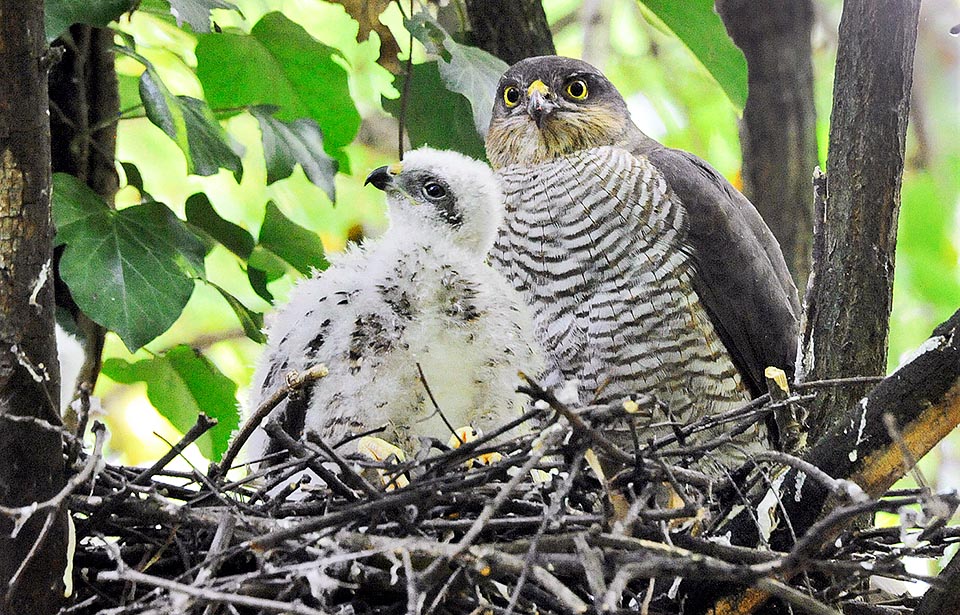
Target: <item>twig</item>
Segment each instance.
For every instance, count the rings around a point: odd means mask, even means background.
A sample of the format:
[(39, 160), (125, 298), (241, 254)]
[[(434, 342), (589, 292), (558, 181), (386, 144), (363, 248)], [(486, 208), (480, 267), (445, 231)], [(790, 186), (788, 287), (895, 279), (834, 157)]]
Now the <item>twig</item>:
[(264, 401), (242, 426), (231, 441), (220, 462), (212, 464), (207, 473), (211, 480), (217, 480), (229, 470), (242, 447), (267, 415), (294, 390), (298, 390), (311, 383), (327, 376), (329, 372), (325, 364), (316, 364), (303, 373), (292, 372), (287, 375), (286, 384), (278, 388), (268, 399)]
[(323, 611), (313, 609), (300, 604), (283, 602), (243, 595), (227, 593), (204, 588), (200, 588), (158, 577), (141, 573), (125, 567), (121, 570), (100, 572), (97, 576), (97, 580), (106, 582), (113, 581), (126, 581), (134, 583), (140, 583), (188, 595), (207, 603), (224, 603), (278, 613), (292, 613), (296, 615), (328, 615)]
[(324, 481), (333, 493), (340, 495), (350, 500), (358, 500), (358, 495), (344, 483), (332, 472), (325, 467), (320, 462), (316, 462), (317, 453), (311, 451), (284, 431), (281, 425), (275, 421), (269, 421), (264, 428), (270, 437), (276, 440), (290, 452), (305, 459), (306, 466)]
[(579, 415), (571, 410), (557, 399), (553, 393), (544, 389), (529, 376), (521, 374), (522, 378), (528, 385), (520, 390), (535, 399), (544, 401), (555, 411), (567, 419), (574, 431), (584, 435), (594, 444), (606, 453), (615, 461), (624, 465), (632, 465), (637, 461), (634, 457), (626, 453), (597, 430), (586, 424)]
[(208, 417), (205, 413), (200, 412), (195, 423), (181, 439), (173, 446), (158, 460), (151, 466), (139, 474), (130, 482), (134, 485), (142, 485), (148, 482), (155, 474), (161, 470), (176, 457), (182, 453), (187, 447), (218, 423), (217, 419)]

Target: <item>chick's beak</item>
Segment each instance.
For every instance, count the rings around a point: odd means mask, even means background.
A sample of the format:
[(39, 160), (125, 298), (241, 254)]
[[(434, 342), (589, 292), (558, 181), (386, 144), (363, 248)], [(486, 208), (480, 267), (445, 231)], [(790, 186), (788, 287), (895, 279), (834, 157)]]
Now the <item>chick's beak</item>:
[(551, 116), (557, 107), (550, 94), (549, 88), (540, 80), (536, 80), (527, 88), (527, 114), (534, 120), (538, 127), (542, 129), (546, 119)]
[(400, 166), (398, 162), (397, 164), (379, 167), (370, 172), (363, 185), (372, 184), (377, 188), (381, 190), (385, 190), (394, 183), (394, 179), (400, 172)]

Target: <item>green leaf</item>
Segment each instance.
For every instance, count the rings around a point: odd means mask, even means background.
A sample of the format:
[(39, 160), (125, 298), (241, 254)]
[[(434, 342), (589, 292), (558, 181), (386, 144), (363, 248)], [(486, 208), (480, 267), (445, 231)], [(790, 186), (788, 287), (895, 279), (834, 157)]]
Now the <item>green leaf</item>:
[[(453, 149), (478, 159), (485, 160), (485, 147), (472, 119), (469, 103), (465, 97), (448, 89), (443, 83), (436, 61), (412, 65), (412, 80), (407, 93), (408, 99), (404, 110), (400, 99), (382, 99), (384, 110), (399, 119), (404, 114), (404, 125), (413, 148), (427, 145), (441, 149)], [(395, 87), (404, 92), (403, 77), (398, 77)]]
[(136, 165), (130, 162), (122, 162), (121, 165), (124, 171), (124, 174), (126, 178), (126, 184), (134, 187), (142, 194), (144, 193), (142, 177), (138, 168)]
[(176, 17), (177, 25), (182, 26), (184, 22), (188, 23), (195, 32), (210, 33), (210, 12), (214, 9), (226, 9), (239, 10), (236, 5), (222, 0), (170, 0), (171, 12)]
[(646, 18), (656, 26), (664, 26), (671, 31), (685, 44), (721, 87), (735, 107), (742, 110), (745, 104), (748, 92), (746, 60), (741, 51), (729, 37), (719, 16), (714, 9), (714, 0), (637, 0)]
[(287, 121), (308, 117), (317, 122), (324, 136), (323, 143), (325, 151), (339, 161), (345, 171), (349, 171), (347, 157), (343, 149), (356, 135), (361, 121), (348, 87), (347, 72), (334, 58), (342, 58), (340, 52), (317, 41), (302, 28), (278, 12), (265, 14), (249, 34), (224, 33), (198, 35), (197, 56), (197, 75), (203, 86), (210, 107), (227, 109), (258, 105), (276, 105), (279, 109), (277, 119)]
[(173, 348), (163, 355), (131, 363), (117, 358), (104, 360), (103, 373), (117, 382), (127, 384), (145, 382), (150, 403), (181, 432), (186, 433), (195, 423), (200, 411), (217, 420), (218, 424), (198, 439), (197, 444), (202, 454), (212, 461), (218, 461), (226, 450), (231, 434), (239, 425), (239, 412), (236, 401), (236, 384), (228, 378), (208, 359), (188, 346), (182, 345)]
[(268, 276), (266, 272), (258, 268), (248, 265), (247, 270), (248, 281), (255, 292), (266, 301), (273, 304), (274, 298), (267, 288)]
[(238, 144), (231, 145), (228, 135), (205, 102), (188, 96), (177, 96), (186, 124), (189, 149), (189, 159), (193, 161), (193, 168), (187, 171), (202, 176), (215, 175), (221, 167), (230, 170), (239, 184), (242, 178), (242, 160), (233, 149), (243, 150)]
[(185, 212), (188, 224), (199, 229), (220, 243), (229, 250), (243, 259), (248, 259), (256, 243), (250, 233), (241, 227), (220, 217), (214, 209), (205, 193), (195, 193), (188, 198), (185, 205)]
[(274, 107), (259, 106), (250, 108), (251, 113), (257, 118), (261, 129), (268, 184), (290, 176), (294, 170), (296, 164), (299, 163), (310, 181), (324, 190), (331, 200), (335, 202), (335, 187), (334, 180), (337, 170), (337, 162), (328, 156), (323, 149), (323, 135), (315, 121), (307, 118), (286, 122), (273, 118)]
[(168, 329), (179, 316), (191, 295), (194, 287), (194, 278), (203, 274), (203, 245), (164, 204), (151, 202), (117, 211), (110, 209), (100, 197), (74, 176), (60, 173), (54, 175), (53, 214), (57, 229), (57, 244), (67, 244), (60, 263), (60, 273), (80, 308), (94, 321), (117, 333), (132, 352)]
[(265, 343), (266, 337), (262, 331), (264, 323), (263, 314), (254, 311), (248, 308), (238, 299), (233, 295), (218, 285), (206, 279), (205, 282), (217, 290), (226, 301), (236, 315), (243, 329), (246, 336), (250, 339), (260, 344)]
[(461, 94), (470, 102), (476, 131), (485, 136), (491, 119), (493, 100), (501, 76), (508, 68), (507, 64), (495, 56), (479, 48), (458, 43), (444, 31), (427, 12), (420, 12), (407, 22), (407, 27), (429, 51), (441, 57), (438, 66), (439, 72), (445, 86), (450, 90)]
[(242, 176), (242, 161), (228, 143), (229, 138), (205, 102), (188, 96), (175, 96), (171, 94), (149, 63), (140, 80), (140, 94), (148, 118), (174, 141), (184, 154), (188, 173), (204, 176), (215, 175), (221, 167), (231, 170), (239, 183)]
[(142, 74), (139, 83), (139, 91), (148, 119), (172, 139), (183, 153), (187, 162), (188, 174), (193, 168), (193, 162), (191, 158), (185, 118), (183, 109), (177, 98), (167, 88), (151, 64), (144, 60), (146, 69)]
[(285, 261), (305, 275), (309, 275), (313, 269), (322, 270), (326, 269), (329, 264), (325, 258), (322, 243), (318, 235), (300, 226), (286, 218), (272, 201), (267, 203), (265, 216), (260, 232), (259, 241), (260, 245)]
[(45, 32), (47, 43), (51, 42), (66, 31), (72, 24), (81, 23), (100, 27), (104, 27), (119, 18), (122, 14), (135, 8), (138, 0), (45, 0), (44, 4)]

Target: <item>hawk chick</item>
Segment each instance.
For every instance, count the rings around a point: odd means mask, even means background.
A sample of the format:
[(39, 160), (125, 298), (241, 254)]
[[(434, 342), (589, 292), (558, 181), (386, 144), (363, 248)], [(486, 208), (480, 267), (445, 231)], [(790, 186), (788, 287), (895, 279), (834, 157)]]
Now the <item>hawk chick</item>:
[[(581, 402), (614, 402), (645, 395), (655, 399), (653, 423), (640, 439), (671, 433), (664, 423), (683, 424), (730, 409), (765, 390), (762, 370), (770, 364), (790, 370), (796, 352), (798, 297), (776, 240), (749, 201), (707, 163), (688, 153), (664, 147), (637, 129), (618, 90), (596, 68), (582, 61), (547, 55), (526, 59), (509, 68), (500, 80), (485, 146), (505, 192), (506, 214), (490, 260), (532, 304), (539, 336), (548, 353), (547, 386), (578, 380)], [(740, 442), (753, 445), (760, 435), (749, 432)]]
[[(408, 450), (416, 449), (417, 436), (432, 436), (446, 442), (452, 433), (430, 401), (419, 369), (449, 424), (455, 429), (467, 425), (484, 430), (516, 418), (522, 408), (516, 391), (518, 369), (536, 373), (541, 367), (527, 310), (517, 292), (484, 261), (502, 217), (502, 196), (489, 166), (458, 153), (424, 148), (406, 153), (402, 162), (373, 170), (366, 181), (386, 192), (390, 225), (384, 235), (332, 258), (329, 269), (297, 284), (287, 304), (276, 313), (268, 332), (268, 344), (254, 376), (250, 399), (254, 409), (284, 383), (284, 374), (324, 362), (330, 375), (312, 384), (299, 398), (285, 400), (270, 416), (280, 416), (285, 430), (295, 436), (312, 429), (332, 445), (350, 435), (385, 426), (385, 432), (377, 435)], [(260, 431), (252, 448), (264, 450), (266, 435)]]

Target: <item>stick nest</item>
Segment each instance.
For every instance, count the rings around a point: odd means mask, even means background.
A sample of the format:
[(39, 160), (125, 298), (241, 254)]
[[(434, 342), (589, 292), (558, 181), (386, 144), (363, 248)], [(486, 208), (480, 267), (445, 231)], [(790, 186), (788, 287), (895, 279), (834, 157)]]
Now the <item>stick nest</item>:
[[(209, 471), (179, 472), (166, 469), (167, 458), (148, 470), (101, 463), (102, 427), (94, 425), (97, 441), (92, 450), (74, 451), (75, 478), (67, 501), (76, 530), (72, 604), (62, 612), (79, 614), (426, 613), (697, 613), (748, 587), (763, 591), (797, 613), (910, 613), (917, 599), (876, 592), (867, 581), (873, 575), (912, 580), (903, 563), (904, 556), (935, 558), (960, 538), (960, 532), (944, 523), (957, 505), (956, 498), (920, 489), (890, 493), (878, 500), (868, 499), (854, 484), (832, 479), (796, 457), (779, 452), (765, 453), (733, 474), (717, 478), (699, 472), (693, 462), (724, 442), (722, 437), (684, 453), (684, 434), (726, 422), (728, 432), (763, 419), (788, 403), (803, 405), (811, 394), (773, 403), (765, 395), (734, 414), (676, 429), (674, 435), (625, 453), (603, 438), (602, 420), (621, 408), (570, 409), (532, 382), (526, 392), (541, 403), (514, 424), (452, 450), (436, 442), (417, 458), (403, 463), (371, 461), (310, 437), (290, 444), (290, 453), (266, 469), (224, 473), (215, 465)], [(837, 505), (798, 536), (773, 495), (787, 467), (804, 470), (805, 480), (822, 481)], [(850, 519), (881, 510), (901, 512), (901, 526), (849, 526)], [(608, 460), (630, 459), (617, 474), (601, 481), (589, 462), (594, 454)], [(477, 458), (494, 450), (503, 456), (484, 465)], [(296, 479), (312, 467), (313, 479)], [(535, 430), (519, 427), (533, 421)]]

